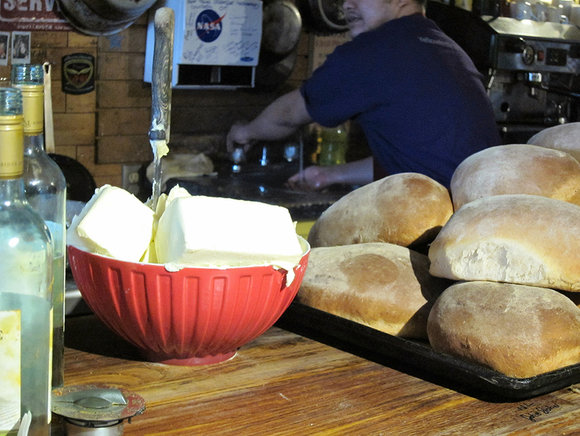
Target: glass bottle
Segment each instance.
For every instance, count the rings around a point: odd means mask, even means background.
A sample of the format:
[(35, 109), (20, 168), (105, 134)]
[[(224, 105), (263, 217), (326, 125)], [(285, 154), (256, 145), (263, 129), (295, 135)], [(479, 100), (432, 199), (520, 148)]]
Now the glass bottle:
[(13, 86), (21, 89), (23, 101), (24, 129), (24, 177), (25, 191), (28, 202), (44, 220), (52, 234), (54, 255), (53, 268), (54, 279), (53, 292), (53, 343), (52, 388), (62, 387), (64, 383), (65, 274), (66, 270), (65, 256), (66, 252), (66, 180), (60, 168), (44, 150), (44, 66), (39, 64), (19, 64), (13, 66), (11, 80)]
[(322, 166), (337, 165), (346, 163), (346, 153), (348, 145), (348, 135), (346, 129), (342, 124), (334, 128), (322, 128), (320, 132), (321, 144), (321, 150), (318, 160), (318, 164)]
[(2, 368), (0, 382), (0, 434), (48, 435), (50, 430), (51, 378), (52, 266), (52, 247), (50, 234), (43, 220), (29, 205), (25, 196), (23, 178), (23, 135), (22, 100), (20, 90), (13, 88), (0, 88), (0, 303), (0, 364)]

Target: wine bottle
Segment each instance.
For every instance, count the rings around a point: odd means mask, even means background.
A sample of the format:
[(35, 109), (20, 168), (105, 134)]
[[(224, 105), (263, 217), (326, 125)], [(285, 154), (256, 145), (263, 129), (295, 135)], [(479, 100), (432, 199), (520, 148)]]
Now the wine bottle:
[(62, 387), (64, 383), (64, 339), (65, 317), (65, 279), (66, 265), (65, 261), (66, 249), (66, 180), (59, 166), (45, 151), (44, 144), (44, 66), (39, 64), (17, 64), (12, 67), (12, 85), (22, 91), (24, 123), (24, 177), (25, 191), (28, 202), (44, 220), (52, 234), (54, 255), (53, 268), (54, 279), (53, 292), (53, 343), (52, 388)]
[(50, 233), (44, 221), (27, 202), (24, 191), (23, 172), (23, 132), (22, 99), (20, 90), (15, 88), (0, 88), (0, 297), (0, 364), (2, 368), (0, 379), (0, 434), (49, 435), (51, 412), (51, 396), (52, 288), (52, 245)]

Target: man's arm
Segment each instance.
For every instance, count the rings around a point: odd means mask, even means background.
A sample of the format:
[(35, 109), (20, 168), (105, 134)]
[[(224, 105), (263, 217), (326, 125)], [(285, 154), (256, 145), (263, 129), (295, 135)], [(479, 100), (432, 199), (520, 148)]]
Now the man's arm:
[(278, 98), (268, 106), (252, 121), (246, 124), (236, 124), (231, 127), (226, 140), (228, 151), (231, 152), (236, 144), (243, 145), (246, 150), (250, 147), (252, 142), (258, 140), (276, 140), (283, 139), (289, 136), (302, 126), (312, 122), (312, 120), (306, 109), (305, 101), (298, 89), (286, 94)]
[(287, 182), (290, 187), (294, 189), (313, 190), (318, 190), (334, 184), (364, 185), (373, 181), (373, 160), (371, 156), (370, 157), (340, 165), (324, 166), (311, 166), (292, 176)]

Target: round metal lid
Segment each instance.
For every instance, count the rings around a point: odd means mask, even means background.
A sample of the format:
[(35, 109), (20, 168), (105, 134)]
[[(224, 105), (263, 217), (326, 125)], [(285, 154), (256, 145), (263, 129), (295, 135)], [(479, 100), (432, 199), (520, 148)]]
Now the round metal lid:
[(73, 385), (53, 390), (52, 397), (52, 411), (66, 419), (82, 422), (92, 423), (96, 425), (122, 421), (143, 413), (145, 409), (145, 400), (137, 394), (124, 389), (106, 385)]

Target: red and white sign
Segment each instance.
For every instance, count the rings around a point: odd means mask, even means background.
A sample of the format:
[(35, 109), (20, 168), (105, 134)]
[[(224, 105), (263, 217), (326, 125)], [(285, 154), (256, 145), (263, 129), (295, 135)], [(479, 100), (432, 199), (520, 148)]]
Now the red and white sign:
[(0, 31), (68, 31), (72, 29), (67, 20), (60, 14), (56, 0), (0, 0)]

